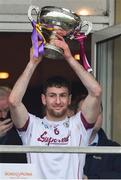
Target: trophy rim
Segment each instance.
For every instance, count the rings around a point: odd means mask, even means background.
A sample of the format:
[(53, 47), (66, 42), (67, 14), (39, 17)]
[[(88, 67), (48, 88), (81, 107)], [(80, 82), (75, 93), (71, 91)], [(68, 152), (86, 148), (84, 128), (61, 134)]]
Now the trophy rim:
[(57, 9), (61, 11), (63, 10), (64, 11), (68, 13), (71, 13), (79, 17), (81, 17), (73, 11), (69, 9), (61, 7), (55, 6), (45, 6), (40, 9), (43, 10), (47, 8), (48, 10), (48, 8), (51, 9), (49, 8), (53, 9)]
[[(60, 12), (64, 12), (64, 13), (69, 15), (74, 16), (77, 18), (78, 18), (78, 22), (81, 22), (82, 21), (80, 16), (78, 14), (71, 10), (66, 8), (55, 6), (45, 6), (41, 8), (40, 15), (42, 11), (47, 9), (51, 9), (55, 10), (56, 9), (60, 11)], [(77, 20), (77, 19), (76, 18), (76, 20)]]
[[(41, 10), (38, 15), (38, 22), (39, 22), (46, 26), (47, 25), (48, 25), (52, 26), (52, 22), (51, 24), (48, 20), (47, 24), (45, 20), (46, 14), (45, 16), (46, 12), (48, 14), (50, 12), (55, 12), (53, 11), (61, 13), (64, 15), (68, 15), (67, 16), (71, 18), (69, 19), (73, 19), (73, 22), (69, 24), (69, 23), (68, 21), (68, 25), (64, 27), (63, 25), (63, 27), (60, 25), (58, 25), (56, 19), (55, 21), (56, 23), (55, 24), (53, 23), (53, 25), (64, 28), (66, 30), (68, 30), (68, 34), (70, 34), (70, 32), (73, 32), (75, 28), (79, 26), (82, 21), (81, 17), (77, 14), (71, 10), (69, 9), (64, 8), (55, 6), (45, 6), (41, 8)], [(67, 23), (67, 20), (66, 21)]]

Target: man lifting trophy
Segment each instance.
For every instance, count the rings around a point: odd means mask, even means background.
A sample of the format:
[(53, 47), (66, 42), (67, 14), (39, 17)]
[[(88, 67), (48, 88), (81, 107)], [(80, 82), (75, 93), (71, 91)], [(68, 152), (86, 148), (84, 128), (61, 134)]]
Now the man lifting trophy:
[[(79, 147), (88, 147), (89, 139), (98, 115), (100, 111), (100, 107), (102, 88), (91, 73), (89, 73), (90, 67), (85, 66), (83, 67), (81, 63), (75, 60), (67, 43), (64, 38), (64, 36), (78, 40), (82, 44), (84, 38), (90, 31), (89, 26), (87, 31), (83, 34), (82, 29), (85, 23), (80, 20), (80, 17), (68, 10), (50, 6), (52, 7), (44, 7), (41, 9), (34, 7), (29, 8), (28, 15), (33, 27), (32, 39), (33, 43), (30, 52), (29, 61), (13, 87), (8, 100), (12, 120), (15, 125), (24, 146), (33, 146), (37, 148), (42, 147), (43, 151), (33, 153), (33, 151), (27, 153), (27, 163), (30, 164), (35, 165), (36, 171), (32, 174), (36, 173), (37, 177), (36, 179), (83, 179), (83, 171), (86, 153), (80, 153)], [(59, 61), (61, 62), (65, 61), (77, 76), (80, 82), (87, 90), (88, 94), (78, 112), (71, 117), (68, 117), (68, 108), (71, 103), (72, 93), (70, 79), (63, 77), (68, 73), (66, 69), (64, 76), (59, 73), (57, 68), (57, 74), (53, 76), (49, 76), (48, 79), (44, 78), (38, 82), (38, 85), (42, 85), (41, 92), (41, 100), (42, 104), (45, 108), (44, 117), (38, 117), (27, 109), (23, 101), (25, 95), (31, 79), (38, 66), (42, 68), (43, 56), (47, 57), (51, 54), (52, 56), (48, 61), (52, 62), (52, 58), (56, 58), (55, 62)], [(48, 73), (48, 69), (39, 69), (39, 78), (43, 72)], [(32, 15), (32, 10), (35, 9), (36, 13)], [(37, 13), (37, 22), (35, 19)], [(40, 111), (43, 106), (40, 105)], [(51, 71), (55, 71), (53, 67)], [(86, 21), (85, 26), (88, 25)], [(81, 55), (83, 52), (81, 48)], [(78, 153), (75, 152), (77, 148)]]
[[(45, 57), (52, 59), (62, 59), (63, 57), (63, 50), (57, 47), (53, 44), (53, 39), (57, 38), (56, 33), (56, 31), (60, 30), (60, 35), (64, 37), (71, 39), (69, 40), (76, 39), (80, 44), (80, 49), (81, 53), (80, 53), (83, 64), (86, 70), (91, 71), (93, 71), (88, 63), (85, 53), (83, 43), (85, 38), (90, 32), (92, 28), (92, 23), (87, 21), (82, 21), (79, 15), (78, 15), (70, 10), (63, 8), (51, 6), (46, 6), (41, 8), (40, 10), (38, 6), (33, 6), (31, 5), (28, 10), (28, 17), (31, 22), (33, 27), (32, 40), (34, 48), (34, 56), (38, 57), (38, 53), (43, 53)], [(36, 11), (36, 20), (34, 20), (33, 16), (32, 11)], [(41, 43), (39, 46), (38, 43), (38, 39)], [(84, 28), (86, 29), (84, 32)]]

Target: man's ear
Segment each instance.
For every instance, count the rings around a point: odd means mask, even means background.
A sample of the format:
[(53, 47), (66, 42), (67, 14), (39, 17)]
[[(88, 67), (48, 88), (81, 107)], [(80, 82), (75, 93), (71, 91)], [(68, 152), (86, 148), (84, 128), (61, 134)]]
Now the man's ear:
[(41, 94), (41, 98), (43, 105), (46, 105), (46, 99), (44, 94)]

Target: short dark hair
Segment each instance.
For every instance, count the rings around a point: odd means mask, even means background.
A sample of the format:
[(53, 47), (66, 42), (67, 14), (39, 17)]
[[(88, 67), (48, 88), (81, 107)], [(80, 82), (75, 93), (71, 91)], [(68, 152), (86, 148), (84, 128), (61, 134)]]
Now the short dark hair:
[(66, 87), (68, 90), (70, 95), (71, 93), (71, 85), (70, 81), (63, 77), (59, 76), (54, 76), (47, 79), (47, 80), (43, 85), (43, 92), (41, 93), (46, 94), (47, 88), (50, 87), (59, 87), (57, 88)]

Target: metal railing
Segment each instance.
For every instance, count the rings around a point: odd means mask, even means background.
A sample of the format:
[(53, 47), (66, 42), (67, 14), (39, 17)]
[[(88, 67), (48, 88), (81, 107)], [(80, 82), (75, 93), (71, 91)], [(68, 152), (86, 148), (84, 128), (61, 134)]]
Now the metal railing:
[(112, 146), (114, 147), (110, 146), (111, 147), (107, 146), (102, 146), (98, 147), (94, 146), (82, 147), (70, 146), (72, 147), (47, 147), (33, 146), (17, 145), (0, 145), (0, 153), (31, 153), (29, 152), (34, 153), (87, 153), (91, 154), (95, 153), (99, 154), (97, 153), (102, 153), (107, 154), (105, 153), (112, 154), (121, 154), (121, 147), (119, 146)]

